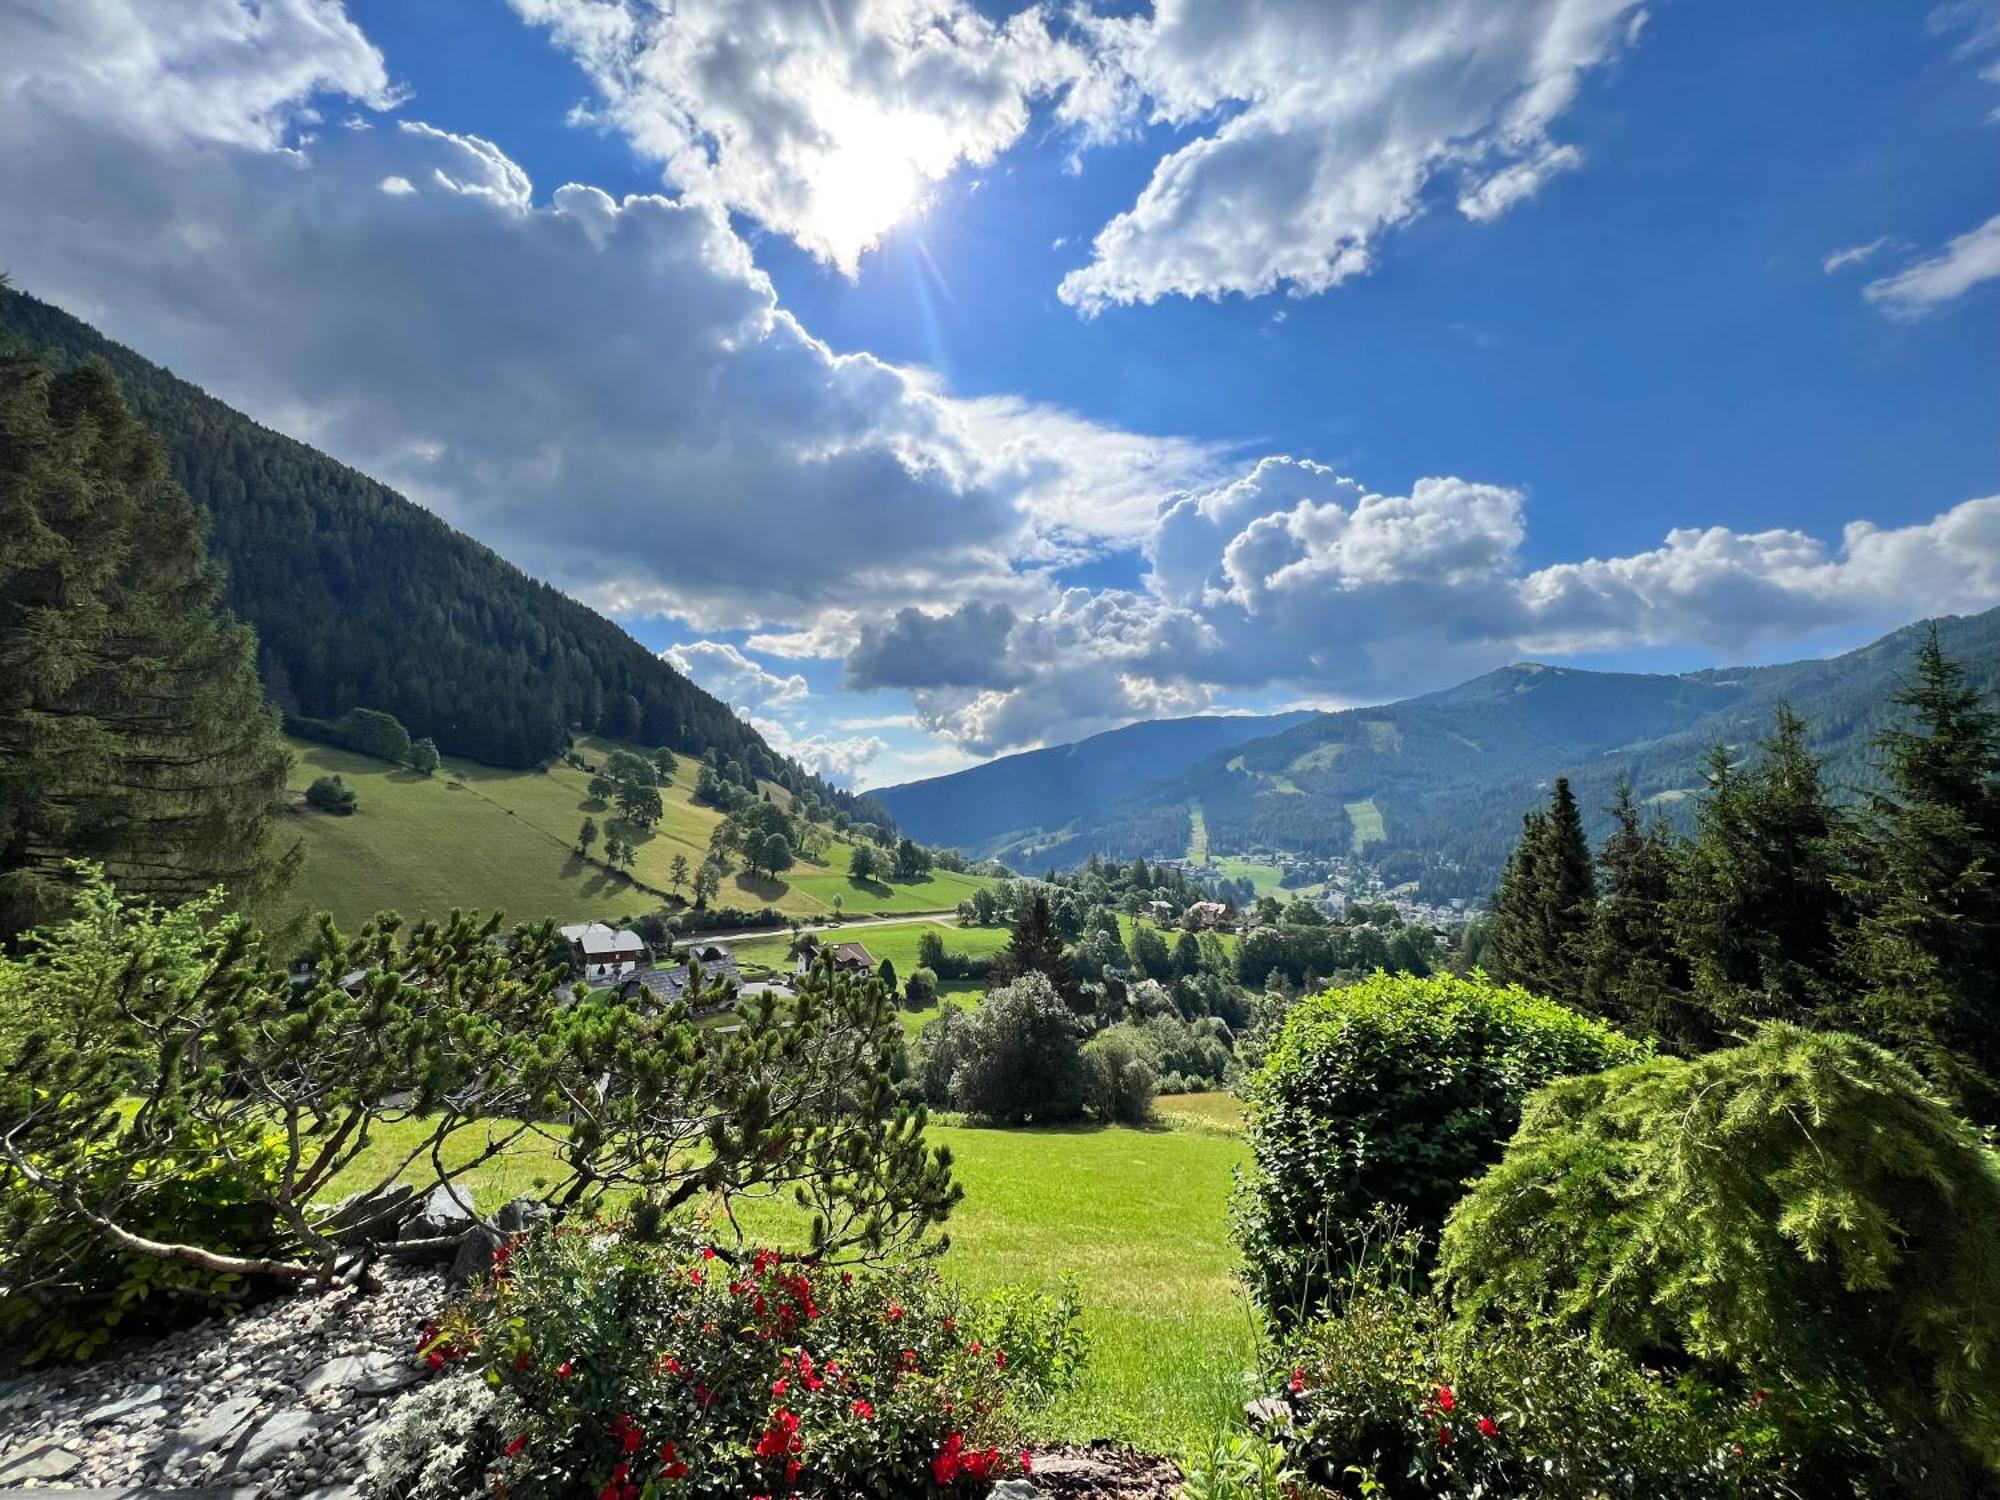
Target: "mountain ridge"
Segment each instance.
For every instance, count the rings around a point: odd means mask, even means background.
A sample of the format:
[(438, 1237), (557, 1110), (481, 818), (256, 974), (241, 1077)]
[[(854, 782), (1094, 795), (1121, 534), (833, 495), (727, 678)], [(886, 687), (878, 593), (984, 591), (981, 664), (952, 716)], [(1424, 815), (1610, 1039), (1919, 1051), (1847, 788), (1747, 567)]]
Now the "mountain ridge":
[[(1224, 748), (1047, 833), (1033, 848), (1038, 862), (1066, 866), (1098, 853), (1119, 857), (1183, 857), (1197, 810), (1213, 853), (1275, 852), (1310, 860), (1360, 858), (1391, 884), (1418, 879), (1427, 898), (1478, 898), (1488, 894), (1523, 814), (1557, 774), (1569, 775), (1596, 831), (1620, 776), (1666, 817), (1684, 818), (1687, 798), (1701, 787), (1700, 762), (1712, 743), (1746, 746), (1764, 734), (1780, 700), (1803, 714), (1835, 789), (1850, 796), (1869, 783), (1872, 736), (1889, 718), (1898, 677), (1930, 622), (1918, 621), (1834, 657), (1666, 674), (1606, 672), (1534, 662), (1514, 663), (1455, 685), (1400, 701), (1313, 715), (1298, 724)], [(1936, 621), (1946, 648), (1988, 692), (2000, 684), (2000, 609)], [(922, 796), (904, 788), (897, 799), (915, 811), (912, 832), (922, 838)]]

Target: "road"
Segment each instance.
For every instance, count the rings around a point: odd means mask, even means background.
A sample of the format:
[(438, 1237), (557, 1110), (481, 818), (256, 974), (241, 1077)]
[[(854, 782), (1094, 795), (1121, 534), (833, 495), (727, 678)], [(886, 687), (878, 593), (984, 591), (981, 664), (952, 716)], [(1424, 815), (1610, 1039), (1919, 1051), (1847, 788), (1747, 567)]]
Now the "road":
[[(926, 920), (949, 926), (958, 923), (957, 911), (953, 910), (899, 913), (887, 916), (849, 919), (836, 923), (828, 921), (802, 923), (799, 931), (817, 933), (829, 931), (844, 932), (872, 927)], [(676, 938), (676, 942), (683, 945), (713, 943), (724, 944), (790, 934), (788, 925), (728, 932), (687, 934)]]

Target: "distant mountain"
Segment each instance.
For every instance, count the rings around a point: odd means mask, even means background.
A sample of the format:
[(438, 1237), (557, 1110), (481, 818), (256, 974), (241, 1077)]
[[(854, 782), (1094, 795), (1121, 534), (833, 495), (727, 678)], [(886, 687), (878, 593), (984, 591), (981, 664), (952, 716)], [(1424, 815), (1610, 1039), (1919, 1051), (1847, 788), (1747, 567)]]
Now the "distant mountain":
[(1308, 711), (1262, 716), (1205, 716), (1140, 723), (1062, 746), (1020, 753), (953, 774), (871, 791), (868, 795), (886, 807), (905, 831), (922, 841), (956, 846), (970, 853), (1019, 860), (1031, 858), (1037, 841), (1126, 798), (1142, 786), (1181, 773), (1209, 754), (1279, 732), (1316, 717)]
[(270, 696), (289, 714), (328, 720), (357, 705), (393, 712), (415, 736), (431, 736), (443, 751), (502, 767), (525, 768), (553, 759), (576, 732), (735, 758), (756, 775), (878, 821), (884, 815), (772, 751), (755, 730), (612, 622), (522, 571), (394, 491), (304, 444), (270, 430), (51, 305), (0, 287), (0, 341), (11, 337), (64, 365), (96, 357), (110, 366), (134, 410), (164, 443), (173, 477), (211, 517), (210, 548), (228, 567), (224, 604), (259, 631), (261, 670)]
[[(1185, 856), (1198, 818), (1211, 853), (1278, 851), (1309, 857), (1358, 856), (1393, 883), (1418, 878), (1433, 899), (1488, 895), (1526, 809), (1541, 799), (1554, 775), (1567, 774), (1597, 827), (1619, 776), (1668, 817), (1683, 817), (1709, 747), (1719, 741), (1745, 752), (1766, 733), (1779, 702), (1788, 701), (1807, 721), (1832, 783), (1849, 794), (1871, 781), (1872, 742), (1925, 626), (1918, 623), (1833, 659), (1672, 675), (1599, 672), (1532, 664), (1503, 668), (1453, 688), (1389, 705), (1318, 715), (1274, 734), (1219, 748), (1181, 771), (1141, 784), (1093, 812), (1053, 799), (1042, 810), (1025, 801), (1009, 810), (1021, 825), (1049, 829), (1035, 844), (1036, 862), (1068, 865), (1097, 852), (1118, 856)], [(1938, 621), (1946, 649), (1989, 691), (2000, 685), (2000, 610)], [(918, 805), (941, 780), (897, 789), (900, 805)]]

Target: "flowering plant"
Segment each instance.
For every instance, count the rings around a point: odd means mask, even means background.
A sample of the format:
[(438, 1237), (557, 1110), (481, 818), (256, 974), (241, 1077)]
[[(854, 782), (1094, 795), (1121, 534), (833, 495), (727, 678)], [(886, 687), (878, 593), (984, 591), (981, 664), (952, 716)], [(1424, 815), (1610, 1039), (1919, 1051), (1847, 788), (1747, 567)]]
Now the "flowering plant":
[(558, 1227), (502, 1246), (491, 1280), (427, 1331), (418, 1354), (437, 1367), (466, 1364), (495, 1391), (487, 1481), (511, 1500), (646, 1500), (717, 1495), (759, 1497), (877, 1494), (972, 1497), (1029, 1466), (1008, 1406), (1012, 1375), (1006, 1351), (978, 1338), (973, 1313), (931, 1268), (839, 1271), (769, 1250), (724, 1251), (675, 1226), (645, 1238), (619, 1223)]

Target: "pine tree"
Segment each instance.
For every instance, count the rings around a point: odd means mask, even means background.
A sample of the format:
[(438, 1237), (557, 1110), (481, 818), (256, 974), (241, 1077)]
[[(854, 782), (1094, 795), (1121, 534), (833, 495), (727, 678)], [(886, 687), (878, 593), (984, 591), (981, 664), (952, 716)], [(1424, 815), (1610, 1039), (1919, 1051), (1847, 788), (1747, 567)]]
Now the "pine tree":
[(262, 700), (253, 631), (216, 609), (221, 574), (206, 554), (200, 515), (168, 476), (157, 444), (127, 409), (108, 370), (92, 364), (56, 378), (28, 357), (0, 357), (0, 941), (61, 909), (71, 886), (70, 859), (99, 860), (126, 895), (181, 900), (219, 882), (244, 901), (275, 887), (291, 872), (298, 852), (274, 857), (267, 838), (289, 766), (276, 713)]
[(1717, 1039), (1741, 1033), (1760, 1021), (1779, 1019), (1810, 1026), (1830, 1024), (1841, 993), (1841, 952), (1850, 907), (1842, 893), (1846, 821), (1826, 798), (1818, 761), (1806, 747), (1804, 721), (1783, 705), (1754, 767), (1736, 769), (1723, 745), (1712, 749), (1706, 775), (1710, 787), (1697, 812), (1697, 833), (1678, 862), (1667, 914), (1670, 932), (1690, 967), (1693, 991)]
[(1081, 996), (1072, 961), (1054, 919), (1047, 891), (1038, 889), (1012, 928), (1007, 945), (998, 956), (995, 968), (996, 982), (1003, 984), (1032, 972), (1043, 974), (1071, 1008), (1077, 1008)]
[(2000, 1123), (2000, 846), (2000, 717), (1986, 708), (1959, 665), (1944, 656), (1934, 625), (1918, 653), (1915, 676), (1894, 699), (1908, 719), (1885, 730), (1876, 741), (1887, 792), (1872, 798), (1867, 821), (1867, 868), (1850, 875), (1849, 887), (1863, 908), (1848, 948), (1849, 964), (1862, 993), (1854, 1026), (1899, 1051), (1979, 1123)]
[(1577, 805), (1566, 776), (1556, 778), (1548, 809), (1534, 809), (1524, 816), (1522, 835), (1505, 868), (1493, 904), (1484, 962), (1494, 977), (1573, 1004), (1581, 998), (1596, 894), (1594, 866)]
[(1585, 989), (1590, 1008), (1638, 1035), (1655, 1037), (1674, 1050), (1693, 1050), (1705, 1044), (1708, 1036), (1704, 1015), (1692, 1009), (1686, 965), (1667, 932), (1665, 914), (1672, 892), (1676, 848), (1662, 820), (1644, 827), (1630, 785), (1620, 780), (1610, 812), (1615, 826), (1598, 853), (1600, 895), (1590, 936)]

